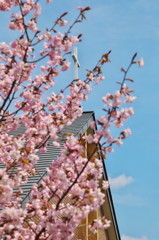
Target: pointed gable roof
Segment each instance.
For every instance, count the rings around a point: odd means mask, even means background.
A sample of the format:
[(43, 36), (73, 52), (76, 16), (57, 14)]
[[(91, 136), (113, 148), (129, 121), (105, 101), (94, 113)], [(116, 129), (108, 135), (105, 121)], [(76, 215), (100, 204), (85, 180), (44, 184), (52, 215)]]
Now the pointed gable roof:
[[(39, 159), (35, 166), (36, 170), (36, 172), (34, 176), (30, 176), (28, 181), (27, 183), (22, 185), (21, 187), (23, 191), (23, 194), (21, 195), (22, 201), (22, 205), (26, 205), (25, 204), (29, 199), (29, 195), (33, 184), (38, 184), (41, 180), (47, 173), (46, 168), (47, 168), (51, 165), (52, 161), (56, 160), (60, 153), (63, 146), (63, 144), (60, 145), (60, 147), (54, 147), (50, 138), (49, 140), (46, 153), (38, 153)], [(105, 202), (101, 208), (103, 215), (107, 217), (105, 218), (111, 219), (112, 224), (108, 231), (107, 229), (106, 231), (106, 235), (108, 239), (117, 240), (121, 240), (114, 208), (110, 187), (106, 192), (105, 198)], [(95, 116), (93, 111), (85, 111), (87, 112), (83, 112), (82, 116), (77, 118), (70, 126), (65, 126), (62, 131), (61, 133), (62, 135), (69, 132), (70, 133), (79, 138), (88, 130), (92, 121), (95, 121)], [(21, 125), (16, 131), (12, 131), (11, 134), (15, 136), (24, 133), (25, 129), (24, 125)], [(108, 179), (105, 163), (104, 164), (104, 159), (102, 159), (103, 163), (104, 173), (104, 177), (107, 181)], [(3, 166), (0, 162), (0, 168), (4, 167)]]

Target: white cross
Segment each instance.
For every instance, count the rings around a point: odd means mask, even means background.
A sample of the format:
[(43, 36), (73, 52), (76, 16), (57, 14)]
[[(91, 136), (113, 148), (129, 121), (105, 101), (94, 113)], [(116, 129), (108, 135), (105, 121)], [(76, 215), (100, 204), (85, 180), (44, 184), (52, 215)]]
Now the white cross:
[(74, 52), (72, 53), (72, 57), (74, 61), (74, 79), (78, 79), (78, 69), (80, 66), (78, 59), (78, 52), (77, 47), (74, 47)]

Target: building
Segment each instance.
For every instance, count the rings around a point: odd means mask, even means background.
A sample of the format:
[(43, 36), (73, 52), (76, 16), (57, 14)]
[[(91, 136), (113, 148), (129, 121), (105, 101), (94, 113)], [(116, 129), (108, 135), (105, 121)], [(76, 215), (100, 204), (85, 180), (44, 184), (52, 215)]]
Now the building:
[[(78, 227), (75, 232), (74, 240), (78, 239), (85, 240), (120, 240), (120, 236), (117, 222), (113, 203), (110, 189), (108, 189), (105, 194), (105, 201), (103, 205), (96, 211), (89, 214), (86, 219), (84, 219)], [(56, 148), (50, 143), (47, 148), (47, 153), (43, 154), (39, 154), (39, 160), (36, 166), (36, 170), (37, 170), (35, 175), (30, 177), (28, 183), (21, 186), (23, 190), (22, 199), (22, 205), (29, 201), (29, 195), (33, 184), (36, 183), (38, 184), (41, 180), (47, 173), (46, 168), (50, 166), (51, 162), (57, 158), (60, 152), (62, 147)], [(91, 112), (83, 112), (82, 116), (76, 119), (71, 126), (66, 126), (62, 131), (62, 135), (69, 132), (73, 134), (80, 139), (81, 136), (88, 134), (90, 134), (93, 130), (89, 127), (91, 122), (95, 120), (94, 112), (90, 111)], [(93, 221), (93, 220), (99, 216), (105, 216), (109, 220), (111, 220), (111, 227), (106, 230), (98, 230), (97, 234), (92, 234), (88, 228), (89, 223)], [(95, 144), (85, 144), (85, 155), (89, 157), (94, 150)], [(22, 126), (16, 130), (10, 134), (17, 135), (24, 132), (24, 126)], [(108, 179), (105, 166), (103, 163), (104, 173), (104, 177), (107, 181)], [(34, 220), (38, 222), (38, 218)]]

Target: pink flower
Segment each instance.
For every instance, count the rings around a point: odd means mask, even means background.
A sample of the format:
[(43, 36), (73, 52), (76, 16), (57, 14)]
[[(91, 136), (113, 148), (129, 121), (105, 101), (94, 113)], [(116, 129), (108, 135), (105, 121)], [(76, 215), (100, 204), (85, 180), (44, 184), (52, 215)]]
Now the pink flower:
[(60, 143), (56, 141), (53, 141), (53, 145), (56, 147), (60, 147)]
[(48, 150), (44, 147), (43, 146), (40, 150), (41, 153), (46, 153), (47, 151)]
[(108, 181), (103, 180), (102, 185), (102, 189), (104, 190), (108, 189), (110, 185), (109, 185)]
[(138, 62), (139, 67), (143, 67), (144, 65), (144, 59), (142, 57)]
[(97, 122), (93, 121), (90, 123), (90, 127), (93, 129), (95, 129), (96, 123)]
[(110, 153), (115, 151), (114, 150), (112, 147), (110, 147), (105, 150)]
[(98, 77), (97, 77), (94, 84), (97, 85), (106, 78), (103, 77), (105, 76), (100, 76)]
[(63, 65), (61, 70), (63, 71), (67, 71), (70, 67), (70, 63), (69, 62), (65, 62)]
[(28, 24), (28, 28), (34, 32), (36, 32), (38, 30), (37, 25), (35, 22), (36, 21), (30, 20)]
[(78, 6), (77, 9), (79, 10), (83, 10), (84, 8), (80, 6)]
[(93, 141), (93, 137), (90, 133), (88, 136), (84, 136), (84, 138), (90, 145)]
[(69, 21), (63, 20), (59, 22), (59, 26), (65, 26), (68, 22)]
[(92, 224), (90, 225), (89, 226), (89, 230), (95, 234), (97, 230), (98, 229), (108, 229), (106, 228), (110, 227), (110, 223), (112, 222), (106, 219), (104, 218), (106, 217), (100, 217), (97, 219), (93, 220)]
[(17, 27), (15, 23), (14, 22), (10, 22), (9, 24), (9, 28), (12, 30), (15, 30)]
[(120, 138), (118, 138), (113, 141), (119, 146), (121, 146), (123, 143)]
[(131, 103), (135, 101), (134, 100), (137, 98), (134, 96), (127, 95), (126, 98), (125, 102), (127, 103)]
[(123, 132), (126, 138), (127, 137), (131, 135), (131, 130), (128, 128), (123, 131)]

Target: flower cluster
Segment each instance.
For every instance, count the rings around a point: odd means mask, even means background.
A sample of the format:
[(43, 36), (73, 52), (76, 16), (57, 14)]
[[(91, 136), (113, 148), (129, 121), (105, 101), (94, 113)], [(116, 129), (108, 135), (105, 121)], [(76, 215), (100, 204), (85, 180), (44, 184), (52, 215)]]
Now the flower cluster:
[(89, 224), (89, 228), (91, 232), (96, 233), (97, 229), (104, 229), (102, 228), (106, 229), (111, 226), (110, 225), (111, 222), (103, 217), (101, 218), (99, 218), (94, 220), (90, 226)]

